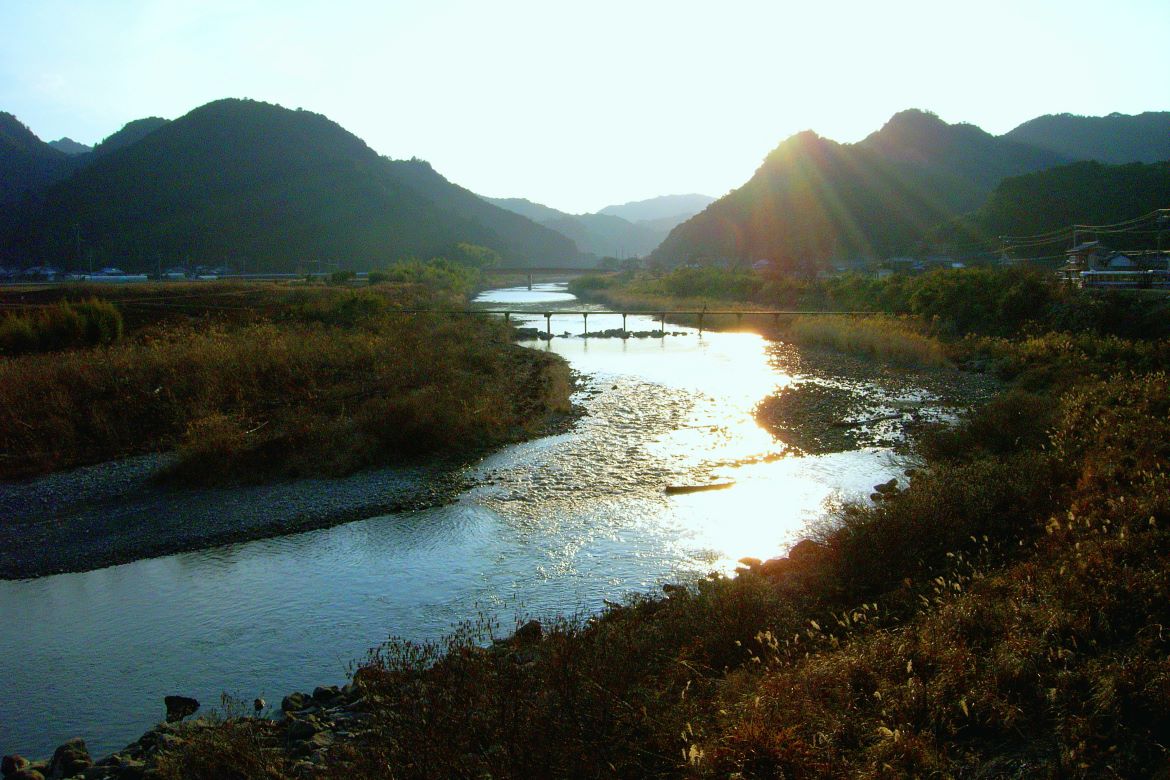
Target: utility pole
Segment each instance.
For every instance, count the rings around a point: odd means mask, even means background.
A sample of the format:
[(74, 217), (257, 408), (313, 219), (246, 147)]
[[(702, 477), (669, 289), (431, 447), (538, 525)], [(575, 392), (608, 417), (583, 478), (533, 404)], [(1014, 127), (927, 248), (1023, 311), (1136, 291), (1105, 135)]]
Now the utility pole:
[(77, 268), (81, 268), (83, 265), (83, 261), (81, 249), (80, 227), (76, 222), (74, 226), (75, 236), (76, 258)]

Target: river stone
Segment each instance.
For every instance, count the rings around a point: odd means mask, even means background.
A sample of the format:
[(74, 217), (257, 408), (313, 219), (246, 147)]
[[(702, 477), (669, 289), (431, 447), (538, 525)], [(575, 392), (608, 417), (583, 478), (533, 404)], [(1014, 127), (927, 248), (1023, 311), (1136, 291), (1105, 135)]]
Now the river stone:
[(50, 778), (70, 778), (88, 768), (94, 765), (84, 742), (81, 738), (72, 738), (57, 748), (49, 764), (48, 770)]
[(181, 720), (197, 711), (200, 705), (196, 699), (189, 697), (174, 695), (164, 696), (164, 704), (166, 708), (166, 723), (173, 723)]
[(318, 703), (326, 703), (333, 700), (340, 695), (340, 689), (335, 685), (329, 686), (319, 686), (315, 688), (312, 694), (312, 699)]
[(305, 709), (312, 704), (311, 697), (299, 692), (295, 692), (283, 697), (281, 704), (281, 711), (287, 712)]
[(309, 720), (294, 719), (290, 721), (286, 731), (287, 738), (292, 741), (302, 741), (311, 739), (321, 728), (314, 722)]
[(41, 772), (31, 768), (23, 768), (5, 776), (5, 780), (45, 780), (45, 776)]
[(30, 762), (29, 760), (17, 754), (5, 755), (0, 762), (0, 772), (6, 777), (29, 766)]

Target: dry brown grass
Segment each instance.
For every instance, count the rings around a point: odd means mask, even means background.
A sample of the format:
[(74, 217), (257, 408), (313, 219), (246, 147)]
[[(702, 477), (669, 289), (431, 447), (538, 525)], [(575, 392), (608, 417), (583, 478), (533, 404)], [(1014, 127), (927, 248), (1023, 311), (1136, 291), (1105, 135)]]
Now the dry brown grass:
[(0, 476), (20, 477), (141, 452), (179, 449), (183, 456), (176, 473), (195, 479), (254, 478), (278, 474), (338, 474), (401, 457), (506, 440), (534, 429), (548, 412), (567, 408), (567, 370), (548, 358), (509, 345), (503, 325), (490, 321), (423, 314), (399, 314), (403, 292), (315, 290), (270, 293), (262, 306), (229, 322), (153, 324), (141, 327), (129, 341), (107, 347), (14, 358), (0, 363)]
[(783, 332), (783, 337), (798, 344), (832, 349), (841, 352), (869, 357), (904, 367), (933, 368), (950, 365), (943, 344), (925, 333), (918, 321), (907, 318), (876, 315), (863, 317), (825, 316), (796, 317)]

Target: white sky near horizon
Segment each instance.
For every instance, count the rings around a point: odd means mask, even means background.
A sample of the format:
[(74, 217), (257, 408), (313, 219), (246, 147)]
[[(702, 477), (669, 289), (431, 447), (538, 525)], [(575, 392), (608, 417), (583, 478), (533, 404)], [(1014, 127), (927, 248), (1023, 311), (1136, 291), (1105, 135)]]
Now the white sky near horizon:
[(794, 2), (593, 0), (589, 2), (433, 0), (422, 2), (340, 0), (0, 0), (0, 109), (15, 115), (45, 141), (65, 136), (92, 145), (134, 119), (150, 116), (174, 118), (218, 97), (246, 97), (326, 114), (386, 156), (428, 159), (446, 178), (486, 196), (522, 197), (574, 213), (663, 194), (699, 192), (717, 197), (747, 180), (770, 150), (792, 133), (808, 129), (842, 142), (857, 142), (906, 107), (931, 110), (948, 122), (971, 122), (997, 135), (1047, 112), (1098, 115), (1170, 109), (1170, 4), (1167, 0), (923, 2), (907, 0)]

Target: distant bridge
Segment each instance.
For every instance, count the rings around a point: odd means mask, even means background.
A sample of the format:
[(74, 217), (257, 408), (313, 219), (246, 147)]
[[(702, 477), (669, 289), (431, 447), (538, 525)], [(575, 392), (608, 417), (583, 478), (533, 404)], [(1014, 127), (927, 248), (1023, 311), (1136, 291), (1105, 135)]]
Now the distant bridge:
[(613, 269), (569, 267), (538, 266), (540, 267), (498, 266), (484, 268), (483, 273), (493, 275), (509, 273), (520, 274), (529, 274), (527, 273), (546, 275), (550, 274), (563, 275), (572, 275), (577, 276), (598, 273), (607, 273), (614, 272)]
[(563, 277), (568, 276), (578, 276), (610, 272), (604, 269), (572, 267), (555, 267), (545, 266), (543, 267), (493, 267), (482, 269), (482, 273), (486, 276), (515, 275), (525, 275), (528, 289), (532, 289), (534, 275)]
[(867, 311), (780, 310), (767, 309), (755, 310), (711, 309), (704, 308), (683, 310), (649, 310), (633, 311), (575, 310), (535, 311), (524, 309), (465, 309), (457, 310), (415, 309), (395, 310), (399, 313), (412, 314), (482, 315), (501, 315), (507, 323), (512, 315), (543, 316), (546, 320), (546, 336), (552, 338), (551, 319), (554, 315), (582, 316), (583, 322), (583, 337), (589, 337), (588, 316), (593, 315), (620, 315), (622, 319), (622, 331), (628, 334), (627, 317), (631, 315), (646, 316), (659, 321), (661, 332), (664, 338), (667, 319), (677, 320), (681, 317), (696, 317), (698, 333), (702, 334), (706, 315), (723, 316), (735, 315), (737, 319), (737, 324), (741, 324), (744, 316), (771, 317), (776, 324), (782, 316), (876, 316), (879, 312)]

